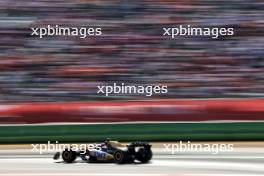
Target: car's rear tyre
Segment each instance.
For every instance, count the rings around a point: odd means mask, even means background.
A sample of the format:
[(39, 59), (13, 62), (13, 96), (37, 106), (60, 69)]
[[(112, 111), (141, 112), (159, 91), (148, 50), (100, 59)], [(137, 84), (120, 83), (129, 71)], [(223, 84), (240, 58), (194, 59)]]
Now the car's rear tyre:
[(76, 157), (77, 157), (77, 153), (74, 151), (67, 149), (65, 149), (62, 153), (62, 157), (64, 161), (68, 163), (73, 163), (71, 162), (75, 161)]
[(149, 162), (152, 158), (152, 153), (151, 149), (141, 148), (140, 148), (136, 154), (136, 159), (143, 163), (145, 163)]
[(114, 159), (116, 163), (121, 164), (123, 164), (131, 162), (131, 160), (129, 156), (126, 152), (121, 150), (116, 150), (118, 151), (115, 151), (114, 155)]

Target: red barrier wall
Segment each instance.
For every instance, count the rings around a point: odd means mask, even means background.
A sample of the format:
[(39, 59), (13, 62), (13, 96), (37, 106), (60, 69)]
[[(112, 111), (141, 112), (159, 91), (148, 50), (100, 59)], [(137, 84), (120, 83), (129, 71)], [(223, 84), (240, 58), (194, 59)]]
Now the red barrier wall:
[(219, 120), (264, 120), (264, 99), (212, 99), (208, 100), (190, 100), (148, 101), (106, 102), (82, 102), (60, 103), (30, 103), (7, 105), (0, 105), (0, 123), (38, 123), (61, 122), (116, 122), (139, 121), (196, 121)]

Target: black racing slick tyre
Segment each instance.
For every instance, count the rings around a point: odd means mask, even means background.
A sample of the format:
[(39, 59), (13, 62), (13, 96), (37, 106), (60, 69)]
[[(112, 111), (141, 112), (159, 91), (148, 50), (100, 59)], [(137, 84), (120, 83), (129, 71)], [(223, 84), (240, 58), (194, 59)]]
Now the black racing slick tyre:
[(149, 162), (152, 158), (152, 153), (151, 149), (141, 148), (140, 148), (136, 154), (136, 159), (140, 161), (141, 163), (145, 163)]
[(128, 154), (125, 152), (121, 150), (116, 150), (118, 151), (115, 151), (114, 155), (114, 159), (116, 163), (120, 164), (124, 164), (129, 162), (130, 161), (129, 158)]
[(53, 157), (54, 161), (55, 160), (59, 159), (60, 155), (60, 152), (56, 152)]
[(71, 163), (74, 162), (77, 156), (77, 153), (74, 151), (67, 149), (66, 149), (62, 152), (62, 156), (63, 160), (67, 163)]

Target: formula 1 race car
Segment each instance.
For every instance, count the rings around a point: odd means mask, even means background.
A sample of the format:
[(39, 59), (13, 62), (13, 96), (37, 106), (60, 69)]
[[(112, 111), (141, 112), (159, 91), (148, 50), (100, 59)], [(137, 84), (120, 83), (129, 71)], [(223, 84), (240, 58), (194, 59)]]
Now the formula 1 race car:
[[(116, 141), (107, 140), (100, 144), (101, 148), (97, 148), (80, 150), (75, 151), (70, 148), (65, 148), (62, 153), (62, 157), (63, 161), (67, 163), (71, 163), (75, 161), (77, 157), (79, 157), (83, 160), (91, 163), (104, 162), (116, 163), (121, 164), (132, 163), (136, 160), (142, 163), (146, 163), (151, 160), (152, 156), (151, 146), (149, 143), (143, 142), (137, 141), (139, 142), (133, 142), (127, 145), (124, 145)], [(55, 159), (59, 159), (61, 153), (57, 152), (54, 156), (53, 158)]]

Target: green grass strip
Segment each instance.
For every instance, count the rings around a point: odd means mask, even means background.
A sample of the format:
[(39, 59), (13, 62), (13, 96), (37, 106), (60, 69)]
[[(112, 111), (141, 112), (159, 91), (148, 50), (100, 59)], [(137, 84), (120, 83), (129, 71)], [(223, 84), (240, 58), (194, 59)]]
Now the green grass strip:
[(116, 140), (125, 141), (135, 140), (156, 141), (166, 141), (189, 140), (208, 140), (206, 141), (215, 140), (264, 140), (264, 122), (236, 122), (234, 123), (159, 123), (152, 123), (144, 124), (146, 123), (132, 124), (99, 124), (65, 125), (47, 125), (3, 126), (0, 127), (0, 143), (45, 143), (48, 141), (71, 142), (88, 142), (101, 141), (108, 137)]

